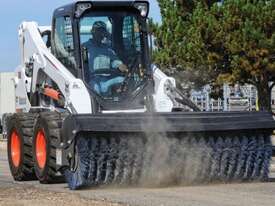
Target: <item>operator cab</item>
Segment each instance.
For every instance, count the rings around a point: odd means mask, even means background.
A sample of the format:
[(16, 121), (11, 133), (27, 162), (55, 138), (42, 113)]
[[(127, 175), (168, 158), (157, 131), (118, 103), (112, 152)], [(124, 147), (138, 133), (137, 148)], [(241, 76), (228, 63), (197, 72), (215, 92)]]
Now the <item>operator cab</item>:
[(96, 101), (101, 108), (105, 110), (118, 108), (119, 109), (129, 109), (144, 108), (144, 100), (153, 90), (153, 80), (150, 66), (147, 29), (146, 23), (149, 10), (149, 5), (148, 1), (89, 1), (85, 2), (81, 1), (57, 9), (54, 14), (52, 40), (52, 51), (57, 58), (77, 77), (83, 79), (91, 95), (92, 99)]

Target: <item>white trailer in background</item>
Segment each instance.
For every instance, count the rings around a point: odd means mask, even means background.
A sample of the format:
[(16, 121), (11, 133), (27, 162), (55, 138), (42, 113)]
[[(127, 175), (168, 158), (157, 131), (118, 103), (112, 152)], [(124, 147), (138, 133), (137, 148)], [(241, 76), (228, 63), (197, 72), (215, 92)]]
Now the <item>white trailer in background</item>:
[(14, 79), (15, 73), (13, 72), (2, 72), (4, 73), (0, 73), (0, 134), (2, 131), (2, 120), (3, 114), (8, 113), (14, 113), (15, 111), (15, 94)]

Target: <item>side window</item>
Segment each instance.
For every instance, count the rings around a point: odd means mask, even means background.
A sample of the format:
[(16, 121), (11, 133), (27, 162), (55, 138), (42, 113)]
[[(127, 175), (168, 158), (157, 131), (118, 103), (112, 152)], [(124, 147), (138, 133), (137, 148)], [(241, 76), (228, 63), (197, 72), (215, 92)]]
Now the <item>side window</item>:
[(53, 50), (56, 57), (73, 73), (75, 73), (71, 70), (75, 70), (76, 66), (74, 45), (73, 40), (73, 36), (72, 23), (70, 17), (66, 16), (64, 17), (60, 17), (56, 18), (55, 23), (54, 40), (55, 46)]
[(124, 18), (123, 23), (123, 39), (124, 49), (129, 52), (132, 53), (134, 53), (138, 51), (141, 51), (140, 44), (140, 30), (139, 25), (135, 17), (129, 16), (128, 16)]

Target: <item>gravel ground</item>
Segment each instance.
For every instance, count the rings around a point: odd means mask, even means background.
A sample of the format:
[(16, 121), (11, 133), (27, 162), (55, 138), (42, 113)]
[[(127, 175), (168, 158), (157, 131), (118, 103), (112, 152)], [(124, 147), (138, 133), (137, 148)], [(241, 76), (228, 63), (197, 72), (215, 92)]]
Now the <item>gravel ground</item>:
[(85, 199), (76, 194), (61, 193), (51, 192), (46, 191), (37, 189), (32, 186), (28, 186), (15, 184), (14, 185), (6, 186), (0, 185), (0, 206), (30, 206), (28, 205), (36, 206), (76, 206), (74, 205), (81, 206), (119, 206), (119, 204), (115, 204), (104, 201), (98, 201)]

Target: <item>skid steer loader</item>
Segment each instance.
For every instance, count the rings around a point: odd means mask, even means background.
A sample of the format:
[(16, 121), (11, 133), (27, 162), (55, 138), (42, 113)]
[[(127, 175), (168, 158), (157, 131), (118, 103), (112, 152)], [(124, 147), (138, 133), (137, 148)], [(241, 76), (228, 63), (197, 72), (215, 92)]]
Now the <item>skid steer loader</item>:
[[(175, 79), (167, 76), (150, 62), (147, 21), (149, 1), (128, 0), (106, 1), (93, 0), (95, 1), (79, 1), (56, 9), (53, 16), (52, 27), (40, 27), (34, 22), (23, 22), (19, 29), (21, 63), (16, 70), (16, 75), (14, 79), (16, 91), (16, 113), (7, 115), (4, 131), (8, 140), (8, 156), (11, 173), (16, 181), (34, 180), (38, 179), (41, 183), (53, 183), (66, 180), (70, 189), (113, 184), (118, 185), (139, 185), (155, 181), (159, 184), (188, 184), (217, 181), (226, 182), (248, 180), (266, 181), (268, 177), (272, 149), (270, 137), (275, 126), (272, 116), (269, 112), (200, 112), (198, 108), (182, 95), (176, 87)], [(184, 112), (186, 107), (190, 107), (190, 112)], [(178, 107), (181, 103), (185, 107)]]

